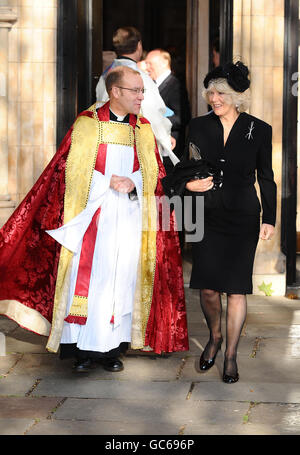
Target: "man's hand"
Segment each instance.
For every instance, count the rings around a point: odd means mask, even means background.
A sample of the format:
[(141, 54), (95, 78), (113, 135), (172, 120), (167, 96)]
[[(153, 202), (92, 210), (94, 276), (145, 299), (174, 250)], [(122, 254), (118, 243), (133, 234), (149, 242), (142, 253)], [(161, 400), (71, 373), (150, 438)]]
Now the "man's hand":
[(112, 175), (110, 183), (110, 188), (111, 188), (121, 193), (130, 193), (135, 187), (135, 185), (132, 180), (127, 177), (118, 176), (116, 175)]
[(174, 137), (170, 136), (171, 144), (171, 150), (173, 150), (176, 146), (176, 139)]

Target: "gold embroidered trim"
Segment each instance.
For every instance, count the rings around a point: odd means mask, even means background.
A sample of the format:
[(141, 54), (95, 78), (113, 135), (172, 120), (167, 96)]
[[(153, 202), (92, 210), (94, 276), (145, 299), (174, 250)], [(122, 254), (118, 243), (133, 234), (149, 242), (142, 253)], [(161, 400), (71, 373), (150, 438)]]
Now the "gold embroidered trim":
[(140, 256), (137, 279), (134, 307), (132, 318), (131, 349), (140, 349), (144, 347), (145, 341), (146, 330), (150, 312), (152, 301), (156, 261), (156, 235), (157, 217), (155, 195), (155, 190), (157, 185), (158, 173), (158, 166), (155, 154), (155, 142), (152, 130), (150, 124), (141, 124), (138, 118), (138, 128), (135, 129), (136, 145), (142, 176), (143, 184), (142, 219), (142, 236)]
[[(93, 117), (81, 116), (75, 121), (71, 139), (71, 145), (66, 164), (65, 177), (64, 216), (64, 223), (68, 222), (81, 212), (86, 206), (88, 199), (91, 183), (100, 141), (100, 131), (99, 122)], [(46, 348), (50, 351), (57, 352), (60, 342), (67, 305), (71, 269), (73, 253), (62, 246), (60, 256), (58, 268), (54, 301), (52, 325), (50, 334)], [(95, 112), (95, 108), (93, 105), (89, 110)]]
[(88, 109), (88, 110), (93, 112), (93, 118), (99, 123), (100, 129), (100, 140), (99, 144), (114, 144), (128, 146), (134, 146), (134, 133), (132, 127), (129, 127), (129, 125), (124, 123), (109, 121), (111, 122), (100, 121), (97, 113), (96, 102), (95, 104)]
[(70, 311), (69, 310), (69, 315), (74, 316), (83, 317), (87, 317), (88, 313), (88, 298), (84, 296), (80, 296), (74, 295)]
[(105, 144), (114, 144), (134, 147), (134, 136), (132, 128), (128, 128), (128, 124), (115, 122), (104, 122), (100, 122), (100, 143)]
[(67, 159), (65, 179), (66, 181), (65, 202), (64, 223), (68, 222), (83, 210), (86, 206), (91, 186), (92, 176), (96, 161), (100, 140), (100, 132), (99, 123), (94, 121), (91, 117), (81, 116), (76, 120), (72, 134), (72, 141), (70, 151)]

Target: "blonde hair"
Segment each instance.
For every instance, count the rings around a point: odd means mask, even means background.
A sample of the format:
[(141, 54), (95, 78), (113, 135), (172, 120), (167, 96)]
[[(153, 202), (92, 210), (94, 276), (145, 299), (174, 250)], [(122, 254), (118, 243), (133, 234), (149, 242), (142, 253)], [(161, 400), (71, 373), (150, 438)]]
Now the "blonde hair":
[(171, 67), (171, 57), (170, 53), (162, 49), (158, 49), (160, 52), (161, 57), (165, 60), (167, 61), (169, 67)]
[(159, 56), (164, 60), (167, 62), (169, 68), (171, 68), (171, 56), (169, 52), (161, 48), (157, 48), (150, 51), (149, 54), (153, 52), (154, 53), (159, 53)]
[(207, 104), (210, 104), (209, 99), (209, 92), (211, 88), (215, 88), (219, 92), (225, 95), (224, 99), (226, 103), (230, 104), (234, 104), (239, 112), (245, 112), (249, 108), (251, 100), (251, 93), (249, 88), (243, 92), (237, 92), (230, 86), (225, 78), (217, 78), (219, 79), (214, 79), (209, 82), (208, 88), (203, 90), (202, 95), (205, 100), (206, 100)]

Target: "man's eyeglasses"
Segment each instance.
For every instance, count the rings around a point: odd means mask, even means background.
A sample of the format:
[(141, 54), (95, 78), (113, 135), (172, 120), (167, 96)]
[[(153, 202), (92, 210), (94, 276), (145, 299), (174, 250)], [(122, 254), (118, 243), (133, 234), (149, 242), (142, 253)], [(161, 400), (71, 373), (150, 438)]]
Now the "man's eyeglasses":
[(137, 94), (141, 93), (144, 94), (146, 90), (147, 89), (141, 88), (129, 88), (118, 86), (117, 87), (119, 88), (129, 90), (136, 93)]

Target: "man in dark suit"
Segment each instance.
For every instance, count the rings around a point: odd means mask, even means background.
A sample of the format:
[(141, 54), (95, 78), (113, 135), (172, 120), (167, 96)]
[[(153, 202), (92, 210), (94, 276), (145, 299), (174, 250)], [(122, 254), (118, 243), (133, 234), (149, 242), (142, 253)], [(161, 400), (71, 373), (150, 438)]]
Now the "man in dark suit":
[[(191, 118), (190, 106), (186, 90), (177, 77), (172, 74), (171, 69), (171, 57), (169, 53), (161, 49), (156, 49), (151, 51), (147, 55), (146, 60), (148, 72), (150, 76), (157, 84), (159, 92), (166, 105), (168, 110), (167, 115), (172, 124), (171, 134), (176, 140), (176, 147), (172, 150), (180, 160), (183, 156), (185, 147), (185, 133), (186, 127)], [(168, 155), (163, 158), (163, 163), (167, 174), (171, 173), (174, 166)], [(181, 248), (184, 246), (184, 232), (182, 229), (179, 233)], [(176, 214), (178, 221), (181, 217), (181, 223), (183, 227), (183, 212)]]
[[(149, 52), (146, 58), (147, 68), (150, 76), (157, 84), (159, 92), (167, 107), (169, 109), (168, 116), (172, 124), (171, 134), (176, 140), (176, 146), (173, 151), (179, 159), (182, 157), (185, 144), (185, 129), (191, 118), (190, 107), (186, 90), (177, 77), (174, 76), (171, 71), (171, 58), (169, 53), (161, 49), (156, 49)], [(173, 167), (172, 163), (167, 156), (164, 160), (164, 164), (167, 172), (169, 172)]]
[(143, 53), (142, 38), (140, 33), (135, 27), (125, 26), (117, 29), (113, 35), (113, 46), (116, 53), (117, 57), (103, 73), (100, 77), (96, 89), (97, 108), (102, 106), (109, 98), (105, 84), (105, 80), (110, 70), (118, 66), (126, 66), (131, 68), (140, 72), (143, 81), (145, 92), (141, 107), (141, 113), (150, 123), (157, 142), (161, 156), (166, 156), (170, 157), (170, 162), (177, 162), (176, 157), (172, 151), (176, 144), (176, 139), (172, 140), (171, 131), (172, 123), (166, 116), (166, 106), (160, 94), (157, 86), (149, 75), (138, 68), (137, 63), (141, 60)]

